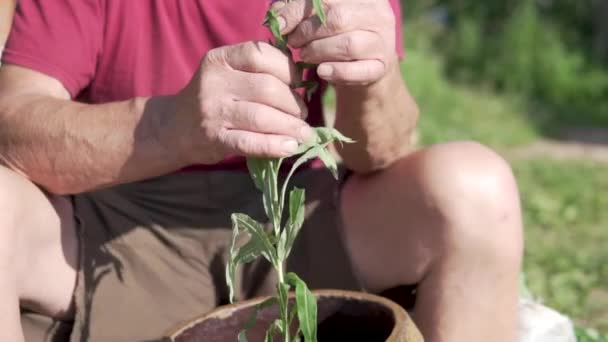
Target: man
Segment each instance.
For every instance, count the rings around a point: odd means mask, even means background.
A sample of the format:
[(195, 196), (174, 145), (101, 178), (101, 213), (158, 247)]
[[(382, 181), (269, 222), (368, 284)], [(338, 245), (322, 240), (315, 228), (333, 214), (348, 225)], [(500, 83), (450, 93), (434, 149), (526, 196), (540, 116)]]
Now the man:
[[(226, 294), (222, 276), (230, 233), (228, 214), (237, 211), (263, 218), (260, 199), (245, 171), (243, 156), (285, 157), (311, 136), (311, 125), (321, 125), (321, 99), (318, 93), (308, 104), (289, 87), (299, 79), (291, 60), (266, 42), (269, 34), (261, 24), (268, 2), (247, 0), (216, 1), (20, 0), (0, 73), (0, 154), (4, 166), (0, 170), (0, 269), (0, 341), (60, 340), (70, 334), (72, 341), (127, 341), (156, 339), (174, 325), (225, 302)], [(472, 142), (453, 142), (414, 151), (408, 142), (417, 120), (417, 108), (400, 76), (398, 61), (401, 51), (398, 1), (376, 0), (326, 0), (327, 22), (323, 27), (313, 15), (310, 0), (275, 3), (283, 30), (302, 61), (318, 64), (317, 77), (334, 85), (337, 93), (336, 128), (358, 142), (337, 148), (347, 171), (340, 187), (312, 163), (295, 180), (307, 189), (307, 219), (290, 265), (314, 287), (364, 288), (374, 293), (405, 284), (417, 284), (414, 318), (428, 341), (515, 341), (518, 277), (522, 252), (522, 228), (517, 190), (509, 166), (491, 150)], [(239, 299), (267, 292), (271, 285), (267, 267), (260, 263), (243, 269), (239, 284)]]

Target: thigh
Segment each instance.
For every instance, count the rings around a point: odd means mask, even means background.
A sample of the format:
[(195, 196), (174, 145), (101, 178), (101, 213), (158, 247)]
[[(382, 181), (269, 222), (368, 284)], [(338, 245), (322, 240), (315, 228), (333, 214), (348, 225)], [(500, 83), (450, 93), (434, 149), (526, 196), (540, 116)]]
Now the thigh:
[(57, 318), (66, 319), (71, 319), (72, 312), (71, 308), (72, 296), (75, 285), (78, 259), (78, 245), (71, 202), (69, 198), (51, 195), (45, 192), (23, 177), (6, 169), (0, 168), (0, 177), (3, 183), (9, 184), (2, 188), (13, 194), (13, 201), (12, 210), (14, 214), (13, 223), (16, 228), (16, 255), (17, 289), (20, 302), (22, 307)]

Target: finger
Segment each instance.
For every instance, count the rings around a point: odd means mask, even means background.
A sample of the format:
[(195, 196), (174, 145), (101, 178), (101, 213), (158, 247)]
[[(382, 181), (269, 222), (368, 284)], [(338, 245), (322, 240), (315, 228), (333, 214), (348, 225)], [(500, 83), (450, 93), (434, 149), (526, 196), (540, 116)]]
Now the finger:
[(380, 79), (386, 72), (384, 63), (378, 60), (358, 60), (360, 61), (344, 62), (330, 62), (320, 64), (317, 68), (317, 74), (326, 81), (334, 83), (358, 85), (362, 85), (372, 83)]
[(314, 12), (311, 0), (293, 0), (288, 2), (282, 1), (278, 1), (271, 7), (277, 11), (279, 26), (282, 34), (288, 34), (303, 20), (313, 15)]
[(236, 70), (253, 73), (269, 74), (274, 76), (286, 84), (294, 84), (299, 82), (300, 78), (294, 63), (290, 57), (278, 49), (267, 43), (263, 42), (248, 42), (222, 49), (224, 59), (229, 66)]
[(334, 5), (327, 10), (327, 18), (325, 24), (321, 23), (320, 19), (316, 16), (309, 17), (303, 20), (290, 34), (288, 38), (288, 44), (295, 48), (300, 48), (312, 41), (363, 28), (369, 30), (380, 29), (379, 24), (371, 14), (376, 10), (375, 6), (356, 3), (343, 3)]
[(313, 130), (306, 122), (293, 116), (284, 113), (268, 106), (252, 102), (236, 101), (230, 116), (227, 128), (260, 133), (281, 135), (288, 136), (300, 142), (310, 141), (313, 135)]
[(366, 59), (381, 59), (385, 48), (381, 38), (376, 32), (357, 30), (322, 39), (312, 41), (301, 50), (300, 57), (304, 62), (316, 64), (328, 61), (348, 61)]
[(221, 143), (231, 152), (239, 155), (256, 157), (273, 158), (278, 158), (291, 156), (297, 149), (298, 145), (297, 141), (292, 138), (286, 136), (258, 133), (239, 130), (229, 130), (227, 129), (220, 132), (218, 137)]
[(262, 74), (242, 73), (239, 81), (233, 85), (236, 100), (254, 102), (266, 105), (300, 118), (306, 118), (307, 114), (307, 107), (298, 93), (272, 75)]

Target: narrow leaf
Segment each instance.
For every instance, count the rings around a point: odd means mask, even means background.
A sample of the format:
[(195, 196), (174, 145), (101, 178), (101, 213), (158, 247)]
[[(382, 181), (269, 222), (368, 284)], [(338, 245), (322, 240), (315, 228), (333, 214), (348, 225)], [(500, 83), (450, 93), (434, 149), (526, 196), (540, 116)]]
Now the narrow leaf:
[(286, 257), (288, 257), (291, 251), (296, 238), (300, 231), (302, 227), (304, 221), (305, 211), (305, 189), (294, 188), (290, 193), (289, 204), (289, 219), (287, 227), (288, 233), (288, 237), (286, 245)]
[(260, 191), (264, 190), (263, 186), (265, 174), (265, 168), (264, 163), (266, 163), (265, 159), (255, 158), (247, 158), (247, 165), (249, 172), (250, 176), (252, 179), (255, 185)]
[(279, 260), (284, 260), (288, 257), (290, 253), (296, 238), (303, 224), (305, 212), (304, 199), (305, 201), (305, 192), (303, 189), (295, 188), (290, 191), (289, 202), (289, 218), (282, 232), (277, 245), (277, 255)]
[(317, 342), (317, 306), (315, 297), (308, 288), (305, 282), (294, 273), (288, 273), (285, 278), (288, 283), (295, 287), (297, 313), (300, 327), (304, 336), (306, 342)]
[(237, 221), (232, 218), (232, 239), (230, 247), (229, 259), (226, 268), (226, 274), (225, 276), (227, 285), (229, 289), (229, 299), (231, 303), (234, 301), (234, 288), (235, 278), (237, 263), (237, 256), (238, 252), (237, 241), (241, 234), (241, 230), (239, 225)]
[(281, 261), (286, 259), (288, 255), (288, 253), (289, 230), (290, 230), (288, 226), (286, 226), (281, 232), (280, 236), (277, 243), (277, 259)]
[(276, 41), (275, 46), (279, 49), (283, 51), (288, 50), (287, 47), (285, 38), (281, 35), (277, 16), (276, 15), (276, 11), (271, 9), (271, 10), (267, 11), (264, 23), (264, 25), (268, 27), (273, 35)]
[(355, 141), (347, 137), (342, 134), (337, 130), (333, 128), (327, 127), (316, 127), (314, 129), (319, 139), (319, 144), (325, 144), (335, 140), (337, 140), (343, 143), (354, 143)]
[(254, 220), (246, 214), (239, 213), (237, 214), (232, 214), (231, 219), (232, 217), (233, 226), (236, 224), (239, 228), (242, 227), (251, 235), (251, 239), (261, 246), (259, 247), (261, 255), (265, 257), (269, 262), (274, 263), (276, 259), (275, 255), (276, 255), (274, 247), (263, 227), (260, 223)]
[(278, 319), (274, 321), (273, 322), (268, 328), (265, 335), (264, 342), (273, 342), (274, 340), (274, 335), (281, 331), (282, 334), (283, 330), (281, 325), (281, 321)]
[(292, 176), (299, 167), (305, 162), (318, 156), (318, 151), (319, 147), (316, 142), (310, 144), (311, 147), (305, 152), (299, 156), (293, 164), (287, 176), (284, 181), (281, 192), (281, 202), (283, 203), (285, 199), (286, 189), (287, 191), (287, 186)]
[[(303, 164), (308, 161), (317, 157), (319, 152), (318, 153), (319, 146), (314, 146), (317, 144), (315, 144), (304, 153), (298, 157), (292, 166), (292, 170), (295, 172), (296, 169)], [(291, 169), (290, 172), (291, 174)]]
[(250, 239), (246, 244), (239, 248), (235, 258), (238, 265), (239, 264), (244, 264), (249, 263), (253, 261), (261, 255), (262, 251), (261, 247), (263, 247), (258, 240), (254, 239)]
[(304, 219), (305, 209), (304, 211), (305, 193), (305, 189), (296, 188), (292, 189), (290, 193), (289, 204), (289, 220), (292, 225), (296, 227), (301, 227), (303, 223)]
[(317, 145), (317, 139), (316, 133), (311, 140), (305, 143), (300, 144), (298, 148), (295, 153), (295, 155), (300, 155), (304, 153), (310, 149), (311, 148)]
[(279, 202), (278, 183), (278, 173), (281, 161), (278, 159), (268, 159), (265, 164), (264, 192), (263, 193), (263, 202), (267, 216), (271, 220), (276, 235), (279, 235), (280, 227), (281, 203)]
[(338, 178), (338, 170), (337, 163), (334, 158), (331, 154), (326, 148), (322, 148), (319, 152), (318, 156), (330, 171), (335, 179), (337, 180)]
[(315, 82), (312, 86), (306, 88), (306, 98), (308, 102), (310, 102), (312, 98), (312, 97), (317, 90), (319, 85)]
[(277, 300), (275, 297), (271, 297), (256, 305), (255, 306), (247, 321), (245, 323), (242, 330), (238, 333), (238, 342), (247, 342), (247, 338), (246, 334), (250, 329), (254, 327), (257, 319), (257, 315), (258, 315), (260, 311), (267, 307), (277, 304)]
[(313, 0), (313, 6), (316, 13), (322, 24), (325, 24), (326, 22), (326, 15), (321, 0)]

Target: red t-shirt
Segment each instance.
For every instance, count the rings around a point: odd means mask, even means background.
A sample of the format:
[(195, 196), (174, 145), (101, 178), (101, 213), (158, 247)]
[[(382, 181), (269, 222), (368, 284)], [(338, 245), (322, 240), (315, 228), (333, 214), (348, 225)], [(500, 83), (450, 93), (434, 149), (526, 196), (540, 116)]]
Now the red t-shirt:
[[(188, 83), (206, 52), (216, 47), (252, 40), (269, 40), (269, 31), (261, 24), (271, 0), (78, 0), (19, 0), (11, 32), (2, 57), (3, 63), (20, 65), (43, 73), (55, 78), (62, 83), (75, 100), (90, 103), (100, 103), (122, 100), (140, 96), (168, 95), (177, 93)], [(322, 93), (318, 91), (309, 104), (309, 123), (314, 126), (322, 125)], [(391, 0), (397, 21), (396, 30), (398, 53), (402, 56), (401, 20), (398, 0)], [(218, 164), (206, 168), (240, 168), (244, 166), (244, 157), (231, 157)]]

